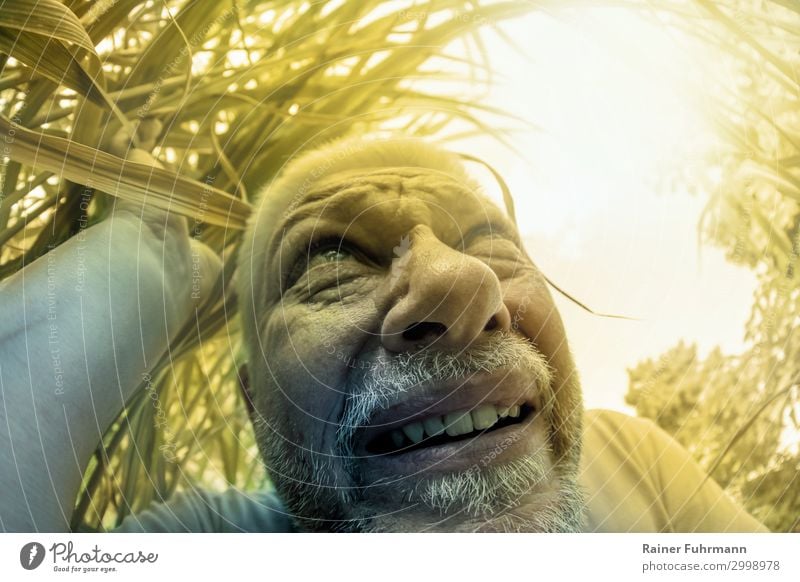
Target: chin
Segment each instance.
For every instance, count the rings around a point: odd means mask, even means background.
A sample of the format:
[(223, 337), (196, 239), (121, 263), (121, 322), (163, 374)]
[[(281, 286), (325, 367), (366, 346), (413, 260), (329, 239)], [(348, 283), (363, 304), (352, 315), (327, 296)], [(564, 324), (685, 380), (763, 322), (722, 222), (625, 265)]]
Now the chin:
[(556, 533), (581, 531), (584, 524), (584, 500), (575, 476), (556, 467), (541, 475), (537, 459), (519, 459), (515, 461), (475, 471), (459, 472), (418, 479), (414, 484), (387, 479), (385, 486), (365, 489), (341, 484), (346, 480), (333, 477), (333, 466), (327, 476), (319, 474), (319, 465), (315, 476), (270, 472), (278, 491), (300, 530), (322, 532), (537, 532)]
[(584, 526), (584, 502), (574, 471), (553, 465), (550, 461), (549, 449), (541, 449), (540, 453), (528, 455), (470, 470), (419, 478), (412, 484), (405, 481), (389, 482), (378, 491), (366, 492), (353, 508), (353, 523), (359, 523), (359, 531), (390, 532), (579, 532)]
[[(509, 495), (514, 488), (521, 486), (524, 478), (516, 477), (517, 482), (493, 489), (486, 489), (477, 480), (470, 486), (466, 480), (477, 476), (452, 475), (443, 480), (429, 481), (420, 488), (409, 490), (398, 488), (395, 492), (395, 504), (390, 504), (387, 499), (363, 500), (354, 509), (350, 522), (356, 526), (351, 531), (371, 532), (514, 533), (565, 533), (581, 531), (584, 525), (583, 496), (574, 480), (558, 477), (537, 485), (529, 492)], [(448, 509), (442, 509), (440, 503), (443, 490), (449, 492)], [(426, 496), (421, 490), (431, 487), (438, 492), (440, 499), (436, 501), (436, 494)], [(497, 472), (510, 479), (514, 468), (507, 467), (505, 472)], [(458, 487), (462, 488), (463, 498), (458, 492)], [(403, 503), (398, 505), (396, 499), (403, 499)]]

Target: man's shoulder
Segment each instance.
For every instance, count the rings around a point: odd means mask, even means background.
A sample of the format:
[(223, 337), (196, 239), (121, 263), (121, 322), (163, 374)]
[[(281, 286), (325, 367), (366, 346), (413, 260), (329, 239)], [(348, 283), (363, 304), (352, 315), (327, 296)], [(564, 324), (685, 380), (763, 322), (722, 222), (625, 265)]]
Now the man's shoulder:
[(587, 496), (588, 531), (644, 532), (659, 531), (697, 532), (764, 531), (763, 527), (736, 503), (711, 479), (704, 472), (688, 451), (651, 420), (609, 410), (590, 410), (585, 413), (580, 482)]
[(584, 410), (584, 419), (586, 426), (597, 425), (607, 427), (615, 427), (626, 430), (650, 430), (657, 426), (650, 419), (632, 416), (628, 414), (611, 409), (596, 408)]
[(652, 488), (661, 488), (662, 484), (656, 482), (662, 475), (665, 463), (677, 456), (683, 461), (689, 459), (688, 453), (677, 442), (652, 420), (606, 409), (594, 409), (585, 411), (584, 418), (582, 465), (584, 471), (595, 473), (601, 469), (605, 473), (612, 469), (618, 478), (625, 474), (628, 480), (636, 481), (643, 485), (647, 481)]
[(589, 409), (584, 414), (582, 466), (585, 472), (600, 464), (608, 467), (609, 463), (627, 465), (636, 472), (647, 473), (653, 460), (652, 454), (663, 437), (663, 431), (649, 419), (631, 416), (621, 412), (605, 409)]
[(580, 481), (586, 492), (589, 527), (589, 531), (632, 532), (669, 531), (670, 513), (664, 499), (664, 485), (661, 481), (660, 463), (664, 445), (663, 438), (664, 433), (652, 421), (611, 410), (599, 409), (585, 411)]
[(602, 447), (602, 452), (610, 454), (616, 451), (623, 455), (626, 460), (632, 460), (631, 454), (637, 451), (648, 455), (653, 452), (652, 447), (658, 448), (671, 439), (659, 426), (650, 419), (632, 416), (618, 411), (607, 409), (589, 409), (584, 412), (583, 442), (584, 450), (597, 451), (598, 447)]

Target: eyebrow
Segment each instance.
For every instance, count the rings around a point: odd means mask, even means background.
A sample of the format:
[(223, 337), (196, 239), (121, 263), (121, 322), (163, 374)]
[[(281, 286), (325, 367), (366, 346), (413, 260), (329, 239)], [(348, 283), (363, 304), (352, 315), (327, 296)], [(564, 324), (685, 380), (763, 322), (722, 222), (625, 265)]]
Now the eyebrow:
[(353, 187), (347, 187), (343, 188), (339, 185), (316, 190), (306, 196), (301, 203), (294, 207), (283, 221), (275, 228), (272, 239), (269, 244), (268, 255), (270, 257), (275, 256), (279, 249), (280, 241), (286, 238), (298, 224), (309, 218), (313, 218), (317, 210), (319, 203), (329, 200), (338, 195), (356, 189)]
[(518, 246), (522, 244), (517, 229), (506, 219), (498, 220), (490, 217), (488, 220), (476, 224), (466, 230), (461, 242), (462, 246), (465, 247), (481, 234), (487, 233), (495, 234), (507, 239)]
[(305, 197), (302, 202), (295, 206), (281, 224), (275, 230), (275, 232), (282, 232), (285, 234), (291, 230), (296, 224), (310, 216), (308, 207), (331, 197), (335, 195), (339, 189), (330, 188), (312, 192)]

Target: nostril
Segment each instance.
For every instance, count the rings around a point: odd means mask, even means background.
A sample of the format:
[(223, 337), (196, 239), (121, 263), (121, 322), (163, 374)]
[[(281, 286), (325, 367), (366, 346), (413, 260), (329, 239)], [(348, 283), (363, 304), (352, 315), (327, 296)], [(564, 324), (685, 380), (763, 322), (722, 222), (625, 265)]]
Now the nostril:
[(498, 326), (498, 322), (496, 316), (492, 316), (488, 321), (485, 327), (484, 326), (484, 331), (491, 331), (497, 328)]
[(429, 337), (435, 338), (444, 335), (447, 330), (446, 326), (437, 322), (415, 322), (409, 326), (403, 331), (402, 336), (406, 341), (419, 341)]

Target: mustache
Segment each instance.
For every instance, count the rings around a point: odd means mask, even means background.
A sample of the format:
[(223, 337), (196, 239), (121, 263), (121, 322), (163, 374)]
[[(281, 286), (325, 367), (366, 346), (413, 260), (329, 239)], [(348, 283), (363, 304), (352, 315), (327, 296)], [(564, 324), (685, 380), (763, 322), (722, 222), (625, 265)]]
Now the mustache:
[(399, 402), (420, 384), (462, 380), (479, 373), (493, 373), (498, 371), (521, 370), (527, 371), (540, 389), (544, 408), (543, 413), (547, 414), (552, 400), (552, 383), (553, 373), (544, 355), (526, 338), (508, 331), (499, 331), (459, 352), (447, 352), (430, 349), (388, 357), (382, 356), (354, 379), (348, 391), (337, 435), (337, 442), (342, 455), (346, 458), (352, 455), (352, 445), (356, 431), (367, 424), (377, 411), (387, 408)]

